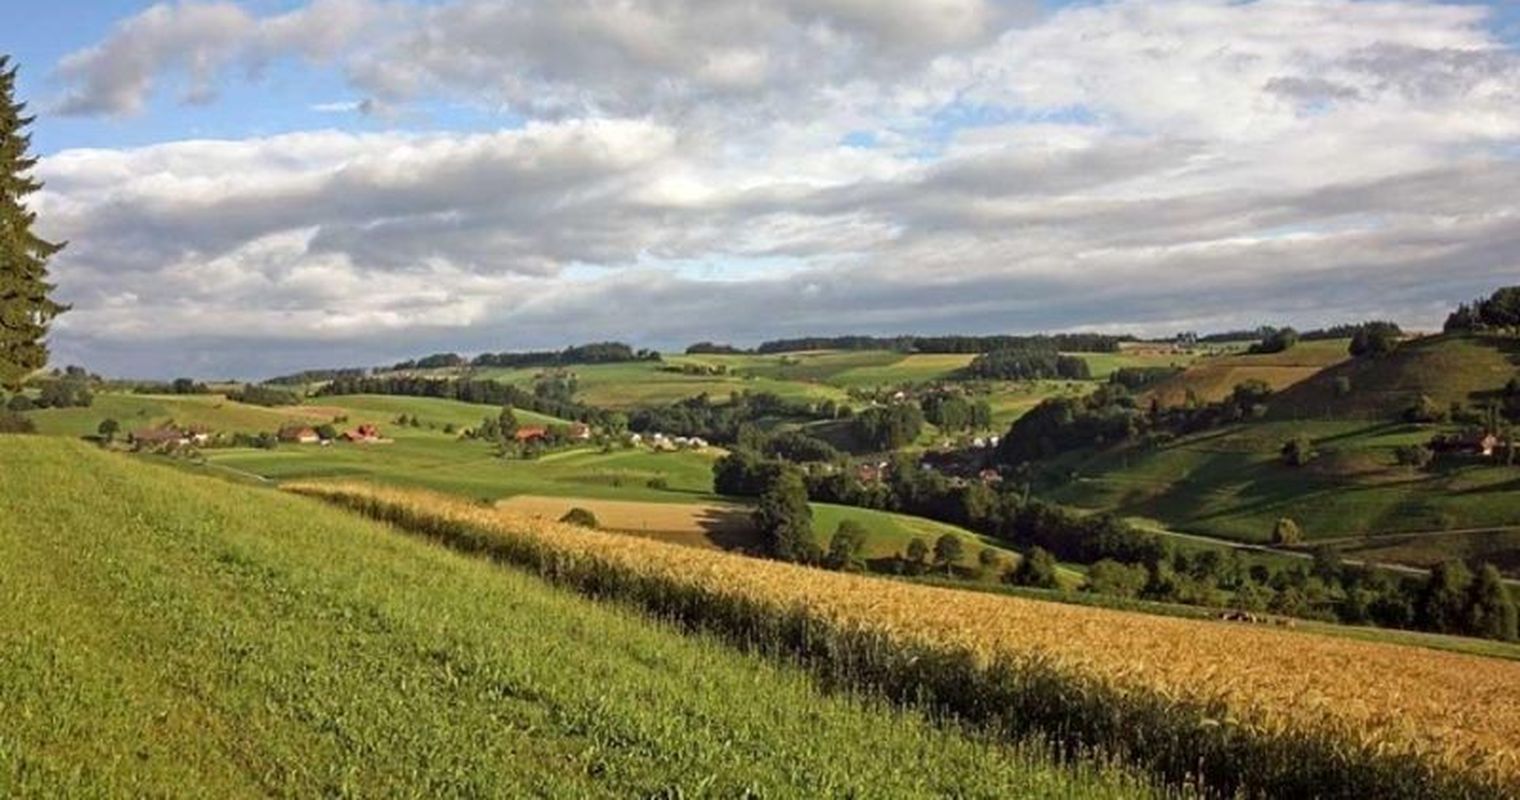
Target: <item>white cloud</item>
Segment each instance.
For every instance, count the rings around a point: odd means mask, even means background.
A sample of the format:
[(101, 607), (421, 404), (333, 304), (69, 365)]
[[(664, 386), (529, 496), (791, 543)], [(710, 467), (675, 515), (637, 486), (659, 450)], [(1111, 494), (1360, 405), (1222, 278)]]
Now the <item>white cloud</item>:
[[(421, 99), (512, 105), (529, 116), (524, 128), (491, 133), (361, 134), (321, 131), (238, 141), (186, 141), (127, 151), (68, 151), (45, 161), (39, 208), (51, 234), (72, 240), (55, 271), (74, 310), (59, 325), (60, 352), (126, 358), (132, 342), (205, 340), (204, 362), (270, 370), (362, 356), (374, 361), (431, 347), (498, 349), (612, 336), (660, 343), (821, 331), (1012, 330), (1107, 325), (1161, 332), (1180, 326), (1276, 321), (1313, 324), (1373, 313), (1429, 324), (1442, 306), (1520, 272), (1520, 56), (1486, 29), (1481, 9), (1423, 2), (1140, 0), (1078, 5), (1033, 21), (1023, 3), (796, 0), (766, 4), (663, 1), (528, 3), (457, 0), (426, 8), (350, 0), (257, 19), (232, 6), (190, 4), (154, 8), (65, 65), (77, 112), (140, 109), (166, 68), (182, 69), (210, 89), (223, 68), (291, 55), (342, 66), (359, 93), (399, 104)], [(870, 132), (874, 147), (839, 145), (853, 131)], [(321, 37), (296, 23), (322, 13)]]

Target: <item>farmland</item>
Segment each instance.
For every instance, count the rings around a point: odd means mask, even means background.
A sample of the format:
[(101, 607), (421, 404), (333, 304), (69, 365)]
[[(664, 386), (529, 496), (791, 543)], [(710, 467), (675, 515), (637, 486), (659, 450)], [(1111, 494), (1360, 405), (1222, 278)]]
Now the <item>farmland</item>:
[[(586, 498), (516, 495), (498, 502), (496, 507), (515, 515), (539, 521), (556, 521), (572, 508), (582, 508), (594, 513), (601, 529), (634, 534), (678, 544), (724, 550), (761, 551), (760, 541), (751, 519), (751, 507), (733, 503), (670, 503)], [(1004, 544), (945, 523), (882, 511), (819, 503), (812, 506), (815, 543), (824, 550), (837, 526), (846, 519), (859, 523), (868, 533), (861, 556), (869, 561), (887, 560), (903, 554), (913, 537), (932, 543), (947, 533), (964, 539), (965, 551), (957, 565), (969, 571), (975, 567), (981, 548), (992, 547), (1006, 563), (1016, 562), (1019, 557)], [(1067, 572), (1068, 583), (1074, 586), (1081, 581), (1078, 573)]]
[(1283, 353), (1261, 354), (1228, 353), (1197, 359), (1183, 373), (1165, 381), (1148, 392), (1148, 397), (1155, 397), (1165, 405), (1177, 405), (1183, 403), (1190, 393), (1200, 401), (1213, 402), (1228, 396), (1236, 386), (1247, 381), (1261, 380), (1277, 392), (1308, 380), (1327, 368), (1347, 359), (1348, 340), (1333, 339), (1301, 342)]
[[(1123, 447), (1092, 454), (1075, 454), (1058, 462), (1077, 476), (1052, 492), (1054, 498), (1083, 507), (1108, 509), (1131, 515), (1157, 519), (1176, 529), (1253, 542), (1267, 542), (1276, 520), (1287, 515), (1297, 521), (1310, 541), (1379, 533), (1410, 532), (1510, 525), (1520, 518), (1520, 485), (1513, 470), (1481, 465), (1456, 466), (1431, 472), (1397, 466), (1393, 448), (1428, 441), (1432, 431), (1420, 426), (1397, 423), (1337, 422), (1270, 422), (1188, 436), (1155, 448)], [(1311, 437), (1321, 455), (1314, 464), (1299, 470), (1284, 465), (1279, 454), (1283, 442), (1300, 433)]]
[(1384, 796), (1501, 791), (1514, 785), (1520, 709), (1511, 687), (1520, 679), (1520, 663), (1274, 630), (1043, 603), (826, 573), (630, 537), (607, 537), (425, 494), (330, 484), (292, 487), (459, 546), (542, 571), (571, 586), (585, 586), (722, 633), (744, 620), (745, 636), (787, 629), (786, 609), (796, 609), (830, 645), (807, 652), (837, 680), (863, 681), (886, 690), (911, 682), (910, 696), (933, 697), (972, 720), (1064, 737), (1066, 744), (1118, 748), (1162, 774), (1199, 776), (1215, 789), (1245, 789), (1292, 796), (1306, 791)]
[(202, 479), (62, 440), (0, 437), (0, 583), (6, 599), (0, 621), (0, 793), (9, 796), (739, 796), (921, 796), (1142, 797), (1152, 790), (1112, 770), (1081, 764), (1058, 768), (1028, 749), (983, 742), (867, 699), (825, 694), (802, 672), (550, 587), (538, 579), (442, 549), (300, 498)]

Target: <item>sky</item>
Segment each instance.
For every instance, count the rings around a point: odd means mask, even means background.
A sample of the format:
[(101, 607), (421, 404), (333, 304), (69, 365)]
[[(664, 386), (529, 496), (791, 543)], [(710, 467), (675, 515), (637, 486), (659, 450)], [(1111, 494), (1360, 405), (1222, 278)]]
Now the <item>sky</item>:
[(20, 65), (19, 93), (37, 116), (32, 139), (45, 189), (30, 199), (41, 235), (70, 242), (50, 267), (59, 298), (73, 306), (52, 328), (53, 359), (118, 376), (262, 377), (311, 367), (376, 365), (426, 353), (540, 349), (608, 338), (672, 350), (702, 339), (744, 344), (802, 334), (995, 333), (1096, 330), (1156, 335), (1286, 323), (1304, 328), (1377, 317), (1435, 328), (1451, 306), (1520, 278), (1520, 3), (1407, 0), (429, 0), (231, 0), (162, 2), (8, 0), (0, 6), (0, 50)]

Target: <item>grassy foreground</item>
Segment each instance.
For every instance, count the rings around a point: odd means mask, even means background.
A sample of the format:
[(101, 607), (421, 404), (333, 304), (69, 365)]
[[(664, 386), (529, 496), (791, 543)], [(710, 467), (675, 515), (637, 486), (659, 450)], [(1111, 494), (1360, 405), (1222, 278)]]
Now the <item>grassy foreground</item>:
[(1051, 604), (837, 574), (524, 519), (435, 495), (362, 486), (309, 485), (292, 487), (468, 550), (524, 566), (595, 596), (614, 598), (744, 644), (792, 656), (834, 682), (928, 708), (1013, 736), (1044, 735), (1063, 747), (1117, 753), (1175, 783), (1201, 783), (1214, 793), (1294, 797), (1504, 797), (1516, 791), (1520, 711), (1513, 688), (1520, 680), (1520, 666), (1513, 662), (1250, 627)]
[(836, 796), (1134, 797), (1151, 791), (1108, 770), (1058, 768), (1024, 752), (983, 742), (866, 701), (821, 693), (803, 673), (548, 587), (536, 578), (462, 556), (302, 498), (196, 478), (68, 441), (0, 436), (0, 720), (0, 796), (280, 796), (793, 797)]

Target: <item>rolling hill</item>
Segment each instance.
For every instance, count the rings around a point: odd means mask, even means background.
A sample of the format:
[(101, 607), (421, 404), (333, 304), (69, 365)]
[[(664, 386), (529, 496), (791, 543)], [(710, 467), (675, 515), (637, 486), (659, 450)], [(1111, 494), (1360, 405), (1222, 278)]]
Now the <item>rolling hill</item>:
[(1463, 335), (1440, 335), (1406, 341), (1388, 356), (1343, 361), (1286, 388), (1271, 400), (1271, 417), (1279, 419), (1394, 419), (1424, 394), (1443, 408), (1456, 401), (1465, 404), (1479, 403), (1497, 393), (1512, 378), (1520, 374), (1520, 339)]
[(1316, 376), (1325, 369), (1348, 359), (1347, 349), (1349, 340), (1304, 341), (1281, 353), (1255, 355), (1242, 353), (1233, 353), (1200, 358), (1183, 372), (1158, 384), (1145, 394), (1146, 401), (1153, 397), (1166, 406), (1181, 405), (1190, 393), (1202, 402), (1216, 402), (1230, 395), (1238, 384), (1251, 380), (1261, 380), (1279, 392)]
[(899, 796), (1144, 797), (1152, 790), (1109, 769), (1057, 767), (1026, 752), (931, 725), (921, 715), (822, 690), (801, 671), (554, 588), (532, 576), (452, 552), (306, 499), (203, 479), (61, 439), (0, 436), (0, 715), (0, 796), (538, 796), (542, 797)]

